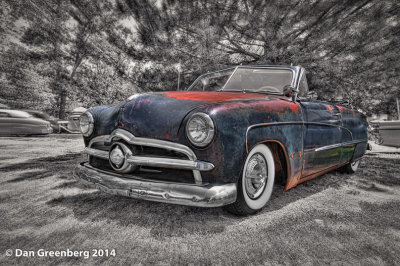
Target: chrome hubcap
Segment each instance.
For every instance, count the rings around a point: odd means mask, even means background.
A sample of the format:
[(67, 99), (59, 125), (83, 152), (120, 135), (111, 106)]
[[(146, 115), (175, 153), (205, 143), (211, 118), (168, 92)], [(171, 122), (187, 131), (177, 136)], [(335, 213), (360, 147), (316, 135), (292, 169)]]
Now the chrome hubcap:
[(358, 167), (359, 161), (356, 161), (351, 163), (351, 168), (355, 171)]
[(261, 153), (254, 153), (249, 160), (247, 166), (245, 170), (245, 187), (247, 195), (252, 199), (256, 199), (263, 193), (266, 183), (268, 176), (268, 169), (266, 161), (264, 157)]

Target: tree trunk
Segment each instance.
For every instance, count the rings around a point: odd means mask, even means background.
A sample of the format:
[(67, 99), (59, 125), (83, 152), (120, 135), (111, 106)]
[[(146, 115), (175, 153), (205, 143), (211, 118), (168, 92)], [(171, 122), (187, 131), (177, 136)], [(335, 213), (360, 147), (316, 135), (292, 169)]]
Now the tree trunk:
[(67, 92), (63, 89), (61, 92), (60, 96), (59, 109), (59, 118), (61, 119), (65, 119), (66, 110), (66, 106)]
[[(61, 119), (65, 119), (66, 117), (66, 106), (67, 96), (67, 92), (65, 88), (64, 87), (61, 91), (60, 95), (59, 104), (59, 118)], [(77, 56), (76, 59), (73, 69), (69, 77), (69, 81), (68, 84), (71, 85), (70, 83), (71, 83), (76, 73), (77, 69), (81, 63), (83, 58), (84, 57), (81, 57)]]

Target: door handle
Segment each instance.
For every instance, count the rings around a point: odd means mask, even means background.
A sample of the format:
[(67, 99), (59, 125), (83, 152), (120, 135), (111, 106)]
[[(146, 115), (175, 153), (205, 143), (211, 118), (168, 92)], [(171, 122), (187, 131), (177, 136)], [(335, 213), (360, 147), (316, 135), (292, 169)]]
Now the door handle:
[(341, 113), (337, 113), (333, 115), (336, 115), (334, 116), (341, 117), (342, 114)]

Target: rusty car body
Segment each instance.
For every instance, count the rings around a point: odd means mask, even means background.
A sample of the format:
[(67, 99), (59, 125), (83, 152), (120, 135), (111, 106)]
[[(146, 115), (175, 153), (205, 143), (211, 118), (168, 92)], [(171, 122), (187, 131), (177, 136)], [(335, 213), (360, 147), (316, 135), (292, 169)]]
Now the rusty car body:
[(308, 91), (305, 69), (299, 66), (239, 66), (202, 75), (185, 91), (136, 94), (120, 104), (91, 108), (81, 116), (81, 125), (88, 161), (77, 166), (73, 175), (80, 181), (109, 193), (155, 201), (203, 207), (225, 206), (228, 210), (237, 214), (252, 214), (263, 208), (271, 196), (273, 184), (279, 179), (284, 183), (284, 189), (288, 190), (307, 180), (338, 168), (351, 172), (355, 171), (367, 147), (367, 124), (365, 115), (346, 106), (312, 99)]

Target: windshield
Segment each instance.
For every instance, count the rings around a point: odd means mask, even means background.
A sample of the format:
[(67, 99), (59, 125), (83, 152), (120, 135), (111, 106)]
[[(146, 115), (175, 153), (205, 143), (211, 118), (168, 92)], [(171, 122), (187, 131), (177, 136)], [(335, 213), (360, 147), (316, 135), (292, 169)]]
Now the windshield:
[(209, 74), (205, 74), (201, 76), (197, 79), (195, 81), (188, 89), (188, 90), (193, 91), (216, 91), (221, 90), (226, 83), (230, 76), (231, 76), (235, 69), (233, 68), (215, 72)]
[(268, 68), (258, 68), (238, 67), (236, 70), (230, 69), (211, 73), (200, 76), (189, 88), (188, 90), (197, 91), (235, 91), (258, 92), (282, 93), (284, 86), (292, 84), (293, 76), (293, 71), (290, 69)]

